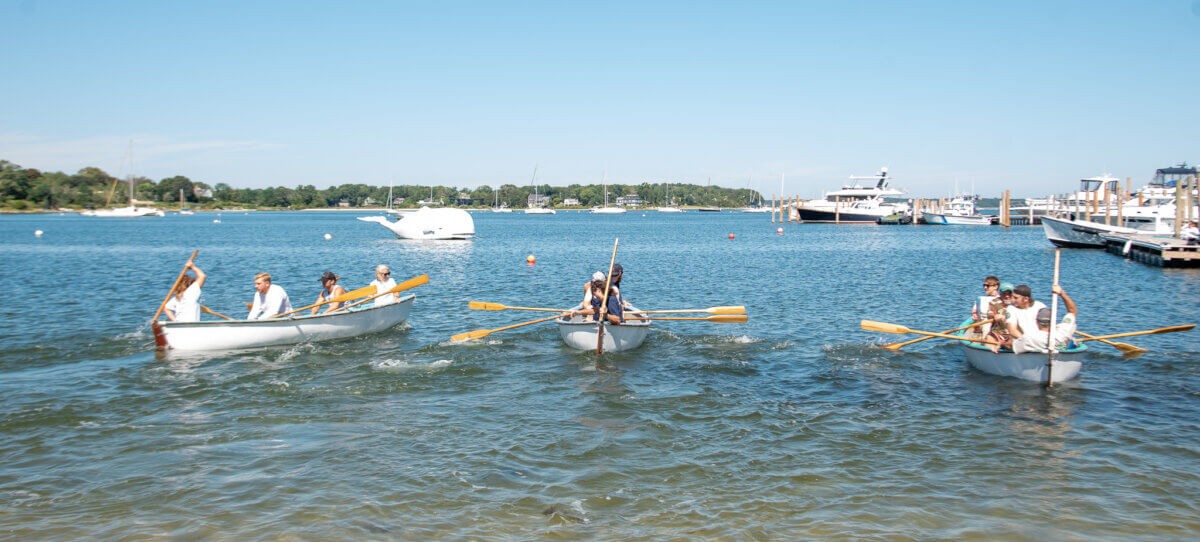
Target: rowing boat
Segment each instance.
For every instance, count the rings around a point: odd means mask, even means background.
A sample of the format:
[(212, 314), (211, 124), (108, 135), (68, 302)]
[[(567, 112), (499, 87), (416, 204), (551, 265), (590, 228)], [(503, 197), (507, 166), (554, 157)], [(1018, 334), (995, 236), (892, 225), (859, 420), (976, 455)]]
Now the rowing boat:
[[(651, 324), (651, 320), (627, 320), (624, 324), (616, 325), (605, 323), (601, 347), (603, 352), (620, 352), (637, 348), (643, 343), (648, 333)], [(593, 351), (597, 348), (597, 323), (582, 316), (559, 317), (556, 321), (560, 335), (567, 346), (578, 350)], [(636, 313), (637, 309), (631, 307), (625, 314)], [(572, 310), (567, 308), (564, 312)]]
[(264, 320), (231, 320), (188, 322), (155, 322), (153, 326), (156, 344), (160, 350), (203, 351), (232, 350), (322, 341), (360, 336), (389, 329), (405, 321), (411, 309), (415, 295), (409, 294), (392, 304), (355, 310)]
[[(1036, 382), (1046, 382), (1046, 374), (1048, 354), (1027, 352), (1018, 354), (1011, 351), (992, 352), (988, 347), (979, 343), (967, 341), (959, 341), (970, 365), (981, 371), (992, 375), (1013, 377)], [(1079, 343), (1072, 343), (1073, 347), (1056, 352), (1054, 356), (1051, 381), (1056, 383), (1076, 378), (1082, 367), (1082, 360), (1088, 350), (1086, 345)], [(966, 330), (954, 334), (962, 337)], [(969, 319), (964, 325), (971, 323)]]

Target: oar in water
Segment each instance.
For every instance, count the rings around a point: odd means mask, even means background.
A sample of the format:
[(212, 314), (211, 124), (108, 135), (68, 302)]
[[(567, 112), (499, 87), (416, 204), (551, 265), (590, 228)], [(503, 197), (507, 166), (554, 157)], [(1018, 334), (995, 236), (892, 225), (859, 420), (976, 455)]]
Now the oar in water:
[(641, 310), (637, 312), (640, 314), (656, 314), (679, 313), (705, 313), (719, 315), (734, 315), (745, 314), (745, 306), (716, 306), (702, 309), (676, 309), (670, 310), (666, 309), (656, 310)]
[(1122, 333), (1099, 336), (1092, 336), (1077, 340), (1078, 344), (1086, 341), (1119, 338), (1134, 336), (1166, 333), (1186, 331), (1190, 330), (1196, 327), (1195, 323), (1186, 325), (1172, 326), (1142, 331)]
[(469, 309), (474, 310), (494, 311), (507, 310), (539, 311), (546, 312), (563, 312), (562, 308), (535, 307), (509, 306), (499, 303), (475, 301), (469, 301)]
[(605, 288), (603, 293), (603, 297), (600, 302), (600, 308), (597, 320), (597, 342), (596, 353), (598, 356), (602, 353), (602, 349), (604, 329), (604, 323), (606, 319), (607, 311), (607, 307), (611, 285), (611, 279), (615, 262), (615, 258), (618, 246), (619, 238), (615, 238), (610, 265), (605, 282)]
[(331, 303), (340, 303), (375, 294), (376, 287), (373, 285), (370, 285), (327, 299), (323, 301), (306, 306), (298, 308), (288, 312), (275, 315), (269, 318), (280, 318), (311, 309), (314, 307)]
[(175, 290), (187, 272), (188, 265), (192, 263), (198, 254), (198, 249), (196, 249), (186, 263), (164, 299), (156, 312), (149, 322), (155, 323), (165, 308)]
[(626, 320), (638, 320), (657, 321), (661, 320), (676, 321), (705, 321), (717, 323), (744, 323), (748, 321), (748, 316), (743, 314), (721, 314), (705, 317), (657, 317), (649, 318), (631, 317)]
[(916, 330), (900, 325), (866, 320), (862, 320), (860, 324), (863, 330), (888, 333), (903, 334), (918, 334), (932, 337), (936, 337), (987, 344), (984, 340), (941, 333)]
[[(897, 343), (892, 343), (880, 346), (884, 348), (895, 351), (905, 346), (931, 339), (932, 337), (927, 336), (916, 339)], [(943, 331), (939, 333), (946, 334), (951, 334), (957, 331), (961, 331), (982, 325), (988, 323), (988, 321), (984, 320), (964, 326)]]
[(482, 329), (455, 335), (451, 337), (451, 341), (461, 341), (471, 339), (478, 339), (499, 331), (503, 331), (526, 326), (543, 322), (555, 319), (568, 313), (565, 312), (552, 316), (537, 319), (508, 326), (492, 329)]
[(207, 313), (221, 318), (227, 320), (232, 320), (234, 319), (218, 312), (214, 311), (206, 306), (201, 305), (201, 310)]
[(429, 277), (425, 274), (409, 279), (386, 291), (373, 295), (362, 300), (348, 305), (344, 305), (330, 312), (335, 312), (343, 310), (347, 310), (351, 308), (373, 300), (381, 296), (400, 292), (429, 282)]
[(1126, 353), (1126, 357), (1135, 357), (1149, 351), (1131, 344), (1112, 341), (1104, 339), (1099, 339), (1095, 336), (1076, 330), (1076, 334), (1092, 340), (1099, 340), (1099, 341), (1114, 347)]

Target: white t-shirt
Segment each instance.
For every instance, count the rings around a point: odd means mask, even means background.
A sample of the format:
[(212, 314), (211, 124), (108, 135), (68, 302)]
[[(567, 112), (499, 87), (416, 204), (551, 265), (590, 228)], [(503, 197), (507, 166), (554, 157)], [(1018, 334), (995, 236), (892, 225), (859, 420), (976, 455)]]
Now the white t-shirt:
[(288, 296), (283, 288), (272, 283), (265, 295), (256, 291), (252, 307), (247, 317), (248, 320), (260, 320), (269, 318), (277, 314), (288, 312), (292, 310)]
[(200, 303), (201, 289), (199, 284), (194, 283), (186, 288), (180, 299), (172, 295), (165, 308), (171, 311), (175, 316), (175, 321), (182, 322), (192, 322), (199, 321), (201, 313)]
[[(389, 277), (386, 281), (373, 280), (370, 284), (376, 287), (375, 295), (385, 292), (393, 288), (397, 285), (393, 279)], [(383, 295), (376, 298), (373, 303), (373, 307), (378, 307), (388, 305), (396, 302), (396, 294), (393, 293), (388, 295)]]
[(1042, 308), (1046, 308), (1045, 304), (1039, 301), (1033, 301), (1032, 305), (1028, 308), (1024, 309), (1017, 308), (1016, 306), (1009, 306), (1007, 309), (1007, 322), (1015, 322), (1023, 335), (1029, 333), (1037, 331), (1036, 318), (1038, 311)]
[[(1021, 338), (1014, 340), (1012, 346), (1014, 353), (1020, 353), (1031, 352), (1044, 353), (1048, 352), (1047, 343), (1048, 333), (1035, 327), (1034, 331), (1025, 333)], [(1059, 350), (1066, 349), (1076, 329), (1075, 315), (1068, 313), (1059, 324), (1054, 327), (1055, 349)]]

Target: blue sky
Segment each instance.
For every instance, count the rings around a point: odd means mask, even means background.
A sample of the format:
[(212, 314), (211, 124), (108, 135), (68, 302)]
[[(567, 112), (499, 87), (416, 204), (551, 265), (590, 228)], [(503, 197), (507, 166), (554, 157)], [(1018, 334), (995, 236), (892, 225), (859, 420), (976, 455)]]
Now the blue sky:
[(172, 175), (242, 187), (393, 183), (471, 186), (528, 183), (536, 164), (541, 184), (598, 183), (606, 171), (610, 183), (693, 182), (778, 193), (782, 174), (788, 195), (818, 196), (853, 175), (868, 175), (887, 165), (897, 186), (920, 198), (970, 191), (991, 196), (1010, 188), (1018, 198), (1070, 191), (1080, 178), (1107, 172), (1140, 185), (1160, 166), (1199, 161), (1200, 0), (944, 2), (920, 1), (659, 2), (225, 2), (0, 0), (0, 66), (0, 158), (31, 168), (70, 172), (92, 165), (124, 177), (132, 140), (133, 173), (156, 179)]

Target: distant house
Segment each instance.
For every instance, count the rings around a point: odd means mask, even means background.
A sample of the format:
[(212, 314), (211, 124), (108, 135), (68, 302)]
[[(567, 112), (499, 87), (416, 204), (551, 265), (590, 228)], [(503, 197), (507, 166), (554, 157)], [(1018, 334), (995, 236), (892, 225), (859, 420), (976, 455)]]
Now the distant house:
[(580, 206), (580, 201), (576, 198), (566, 198), (562, 201), (564, 206)]
[(549, 205), (550, 201), (550, 197), (545, 195), (535, 194), (530, 194), (527, 199), (527, 205), (530, 207), (544, 207)]
[(337, 206), (340, 207), (350, 207), (350, 202), (346, 199), (342, 199), (338, 202)]
[(631, 194), (629, 195), (621, 196), (616, 199), (616, 204), (620, 206), (631, 207), (638, 207), (643, 205), (644, 201), (641, 197), (635, 194)]
[(455, 205), (468, 206), (473, 205), (473, 199), (468, 192), (459, 192), (456, 197), (454, 201)]
[(197, 198), (213, 199), (213, 193), (211, 189), (207, 188), (202, 188), (197, 186), (193, 186), (193, 195)]
[(371, 206), (376, 204), (376, 202), (372, 197), (368, 196), (363, 200), (363, 206)]

